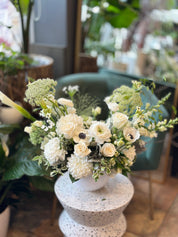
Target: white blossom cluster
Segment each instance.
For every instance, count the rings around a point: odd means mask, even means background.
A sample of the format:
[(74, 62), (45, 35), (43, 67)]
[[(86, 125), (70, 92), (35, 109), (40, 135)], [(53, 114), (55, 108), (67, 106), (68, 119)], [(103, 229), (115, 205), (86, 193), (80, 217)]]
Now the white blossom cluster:
[[(116, 96), (112, 94), (110, 97), (105, 98), (109, 111), (109, 115), (106, 121), (103, 120), (97, 121), (96, 116), (102, 112), (100, 107), (93, 108), (91, 116), (82, 116), (78, 114), (72, 99), (78, 91), (78, 86), (70, 86), (63, 89), (66, 93), (67, 91), (71, 99), (61, 98), (55, 99), (52, 97), (45, 96), (46, 99), (42, 101), (40, 114), (43, 120), (37, 120), (32, 123), (30, 127), (26, 127), (25, 130), (30, 135), (30, 139), (33, 144), (41, 144), (42, 155), (34, 158), (42, 162), (52, 169), (52, 174), (62, 173), (67, 170), (72, 178), (76, 180), (91, 174), (97, 180), (101, 174), (105, 173), (110, 174), (114, 172), (121, 172), (125, 173), (130, 171), (130, 167), (135, 160), (136, 154), (136, 143), (143, 147), (145, 146), (145, 142), (141, 138), (143, 135), (151, 138), (156, 137), (158, 131), (164, 131), (174, 123), (166, 120), (156, 122), (151, 119), (154, 113), (156, 113), (160, 104), (152, 107), (147, 103), (144, 110), (138, 106), (132, 114), (126, 113), (120, 110), (120, 105), (117, 100), (122, 97), (122, 106), (125, 110), (127, 104), (122, 95)], [(124, 90), (131, 91), (131, 97), (136, 98), (134, 94), (134, 89), (137, 93), (137, 100), (140, 104), (141, 99), (139, 98), (138, 91), (141, 87), (140, 83), (133, 82), (132, 90), (127, 90), (126, 86), (122, 88), (122, 93)]]

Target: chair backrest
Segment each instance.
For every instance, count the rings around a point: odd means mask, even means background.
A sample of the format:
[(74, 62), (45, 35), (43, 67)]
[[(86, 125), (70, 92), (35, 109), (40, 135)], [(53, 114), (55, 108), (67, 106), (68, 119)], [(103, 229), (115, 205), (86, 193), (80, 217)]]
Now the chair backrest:
[[(122, 75), (115, 75), (99, 73), (77, 73), (61, 77), (57, 81), (56, 93), (56, 97), (64, 96), (64, 93), (62, 92), (62, 88), (69, 85), (79, 85), (81, 93), (87, 93), (93, 96), (100, 97), (98, 98), (103, 99), (107, 96), (111, 94), (113, 90), (122, 85), (132, 86), (132, 82), (131, 82), (133, 78)], [(137, 155), (136, 161), (132, 169), (135, 170), (149, 170), (156, 169), (158, 166), (163, 146), (164, 141), (165, 133), (159, 133), (158, 137), (153, 139), (148, 139), (147, 150)], [(144, 89), (144, 94), (142, 95), (144, 104), (148, 102), (153, 105), (157, 103), (158, 101), (157, 97), (148, 90)], [(166, 109), (161, 105), (162, 114), (163, 118), (168, 118), (169, 115)], [(157, 119), (159, 117), (154, 117)]]

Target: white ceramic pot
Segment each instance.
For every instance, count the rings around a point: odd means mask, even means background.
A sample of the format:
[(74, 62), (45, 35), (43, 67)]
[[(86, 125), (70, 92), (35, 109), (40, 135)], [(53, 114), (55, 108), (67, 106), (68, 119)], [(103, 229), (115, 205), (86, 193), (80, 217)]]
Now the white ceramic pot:
[(77, 187), (82, 191), (95, 191), (99, 189), (100, 189), (106, 185), (110, 177), (109, 176), (105, 174), (106, 175), (101, 175), (97, 181), (94, 180), (91, 175), (86, 177), (84, 177), (77, 181), (73, 183), (74, 188), (75, 187)]
[(9, 225), (10, 215), (10, 207), (7, 207), (0, 215), (0, 237), (6, 237), (7, 235)]
[(15, 109), (10, 107), (5, 107), (1, 106), (0, 109), (0, 119), (1, 123), (6, 124), (19, 124), (22, 120), (23, 118), (22, 114)]

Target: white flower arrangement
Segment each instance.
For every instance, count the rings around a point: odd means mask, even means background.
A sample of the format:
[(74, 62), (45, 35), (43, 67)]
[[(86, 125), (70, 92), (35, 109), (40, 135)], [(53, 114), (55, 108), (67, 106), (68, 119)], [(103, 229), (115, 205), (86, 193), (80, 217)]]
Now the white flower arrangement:
[[(30, 140), (33, 145), (39, 145), (41, 148), (41, 154), (33, 158), (51, 170), (51, 176), (62, 174), (68, 170), (71, 179), (74, 181), (91, 174), (96, 181), (101, 175), (106, 174), (110, 175), (117, 172), (125, 174), (130, 171), (130, 167), (134, 163), (136, 156), (136, 142), (140, 147), (144, 147), (145, 143), (142, 139), (143, 136), (151, 137), (156, 137), (158, 132), (164, 131), (178, 123), (178, 118), (168, 121), (159, 117), (159, 121), (153, 120), (154, 114), (161, 114), (160, 107), (164, 103), (168, 96), (158, 101), (158, 104), (153, 106), (147, 103), (143, 109), (141, 96), (143, 85), (139, 82), (133, 82), (133, 87), (122, 86), (114, 91), (111, 96), (106, 97), (104, 101), (108, 106), (108, 119), (97, 121), (97, 116), (102, 112), (102, 108), (97, 106), (91, 109), (91, 115), (78, 114), (79, 108), (75, 107), (74, 98), (79, 90), (78, 86), (72, 86), (66, 87), (62, 90), (69, 95), (70, 99), (62, 98), (55, 99), (55, 90), (56, 82), (51, 79), (40, 79), (28, 84), (25, 100), (33, 106), (40, 108), (40, 120), (37, 120), (22, 109), (18, 108), (24, 116), (32, 120), (32, 124), (24, 129), (29, 134)], [(6, 103), (4, 95), (0, 92), (0, 96), (3, 103)], [(8, 106), (10, 104), (8, 99)]]

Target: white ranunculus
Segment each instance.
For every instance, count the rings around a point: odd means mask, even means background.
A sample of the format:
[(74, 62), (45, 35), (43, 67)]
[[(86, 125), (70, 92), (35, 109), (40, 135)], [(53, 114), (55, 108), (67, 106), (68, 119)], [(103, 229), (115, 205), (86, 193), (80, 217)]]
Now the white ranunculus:
[(126, 140), (132, 143), (139, 139), (140, 138), (140, 134), (138, 130), (137, 130), (133, 127), (125, 127), (123, 130), (123, 134)]
[(63, 98), (59, 98), (57, 101), (59, 104), (64, 105), (69, 107), (73, 107), (74, 106), (72, 100), (67, 99)]
[(60, 142), (58, 138), (56, 137), (48, 141), (44, 147), (44, 155), (45, 157), (48, 161), (50, 165), (54, 165), (58, 163), (59, 161), (63, 161), (65, 160), (65, 156), (66, 152), (65, 150), (60, 148)]
[(77, 131), (82, 129), (83, 127), (83, 121), (82, 117), (78, 116), (75, 114), (69, 114), (65, 116), (63, 116), (57, 121), (56, 126), (56, 131), (58, 135), (59, 135), (63, 134), (65, 138), (70, 139), (74, 137), (76, 135)]
[(81, 158), (74, 155), (70, 155), (72, 156), (68, 159), (68, 163), (67, 165), (69, 172), (75, 179), (79, 179), (83, 177), (85, 177), (91, 174), (92, 174), (92, 170), (93, 166), (91, 162), (88, 162), (86, 157)]
[(119, 105), (115, 102), (111, 102), (107, 104), (110, 111), (111, 110), (113, 112), (115, 112), (119, 110)]
[(116, 151), (115, 146), (111, 143), (106, 143), (102, 146), (101, 151), (101, 153), (106, 157), (113, 157)]
[(136, 155), (136, 153), (135, 146), (130, 147), (129, 149), (125, 149), (123, 152), (126, 157), (131, 161), (133, 161)]
[(109, 142), (110, 140), (111, 134), (110, 130), (104, 122), (103, 122), (95, 121), (97, 122), (93, 122), (89, 129), (89, 134), (92, 138), (93, 136), (95, 140), (98, 144), (103, 144), (105, 142)]
[(114, 113), (112, 116), (113, 126), (117, 128), (117, 129), (121, 129), (127, 124), (128, 120), (128, 116), (122, 113), (118, 112)]
[(74, 154), (79, 157), (85, 157), (91, 153), (91, 152), (90, 148), (89, 150), (87, 146), (84, 142), (80, 142), (74, 146)]

